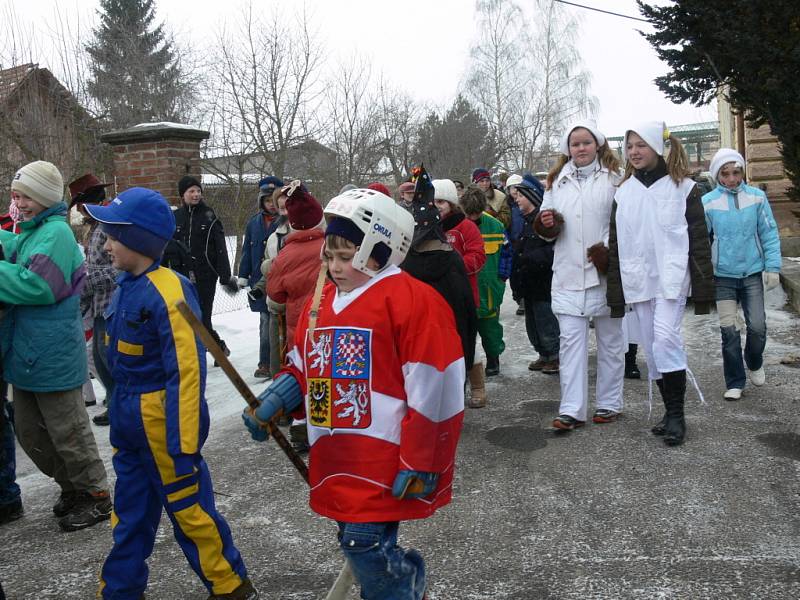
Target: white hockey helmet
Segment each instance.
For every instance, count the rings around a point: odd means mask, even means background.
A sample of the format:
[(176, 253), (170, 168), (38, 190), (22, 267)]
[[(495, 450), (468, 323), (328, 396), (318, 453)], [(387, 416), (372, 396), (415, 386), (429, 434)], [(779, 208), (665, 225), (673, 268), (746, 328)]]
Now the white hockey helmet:
[[(393, 199), (383, 193), (369, 189), (353, 189), (345, 192), (331, 199), (324, 210), (326, 216), (338, 217), (349, 219), (365, 236), (352, 261), (352, 267), (368, 275), (373, 276), (390, 264), (399, 265), (404, 259), (411, 245), (415, 225), (413, 217), (408, 211), (397, 205)], [(367, 263), (377, 243), (384, 243), (391, 252), (386, 264), (377, 271), (368, 268)]]

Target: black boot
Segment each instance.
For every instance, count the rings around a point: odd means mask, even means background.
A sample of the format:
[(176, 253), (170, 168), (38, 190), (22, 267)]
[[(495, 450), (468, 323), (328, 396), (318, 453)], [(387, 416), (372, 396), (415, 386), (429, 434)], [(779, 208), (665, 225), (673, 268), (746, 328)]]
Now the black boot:
[(499, 375), (500, 371), (499, 361), (499, 357), (495, 356), (493, 357), (487, 355), (486, 365), (485, 372), (485, 376), (487, 377)]
[[(663, 436), (665, 432), (666, 419), (667, 419), (665, 410), (665, 413), (661, 420), (655, 425), (651, 428), (651, 432), (655, 435), (659, 436)], [(655, 381), (659, 391), (666, 410), (666, 399), (664, 394), (664, 390), (663, 379), (659, 379)]]
[[(231, 353), (225, 342), (219, 338), (218, 343), (219, 345), (226, 357), (229, 357)], [(219, 362), (215, 359), (214, 363), (214, 367), (219, 367)]]
[(638, 346), (635, 344), (629, 344), (628, 350), (625, 354), (625, 368), (624, 377), (628, 379), (641, 379), (641, 374), (637, 365), (636, 359)]
[(684, 440), (686, 429), (684, 414), (684, 402), (686, 387), (686, 370), (681, 370), (663, 374), (666, 410), (666, 421), (664, 429), (664, 441), (666, 445), (671, 446), (681, 445)]

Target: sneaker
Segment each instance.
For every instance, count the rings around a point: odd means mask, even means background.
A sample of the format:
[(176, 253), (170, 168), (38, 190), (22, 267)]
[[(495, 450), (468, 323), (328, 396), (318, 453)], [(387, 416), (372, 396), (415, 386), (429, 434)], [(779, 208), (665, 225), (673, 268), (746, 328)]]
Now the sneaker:
[(92, 526), (98, 523), (109, 519), (112, 511), (112, 503), (108, 492), (103, 492), (93, 493), (83, 492), (80, 497), (75, 507), (65, 516), (59, 520), (59, 525), (63, 531), (69, 532), (76, 531)]
[(60, 518), (65, 516), (75, 508), (80, 498), (81, 494), (75, 491), (62, 491), (58, 500), (52, 508), (52, 510), (55, 516)]
[(267, 366), (259, 365), (255, 371), (253, 377), (260, 379), (270, 379), (272, 375), (269, 367)]
[(101, 413), (93, 417), (92, 421), (95, 425), (100, 426), (109, 426), (109, 421), (108, 410), (106, 410)]
[(560, 415), (552, 422), (552, 426), (557, 429), (564, 430), (573, 430), (577, 428), (585, 426), (585, 421), (580, 421), (568, 415)]
[(763, 366), (756, 370), (750, 371), (750, 377), (751, 383), (755, 386), (761, 386), (765, 384), (766, 379), (765, 372)]
[(254, 587), (249, 579), (245, 579), (236, 589), (231, 592), (222, 594), (211, 594), (208, 598), (208, 600), (256, 600), (259, 598), (259, 594), (256, 588)]
[(611, 423), (617, 420), (621, 414), (611, 410), (607, 409), (597, 409), (594, 414), (592, 419), (593, 423), (600, 424), (607, 423)]
[(0, 505), (0, 525), (6, 524), (22, 517), (24, 513), (22, 503), (20, 498), (15, 501), (7, 504)]
[(558, 359), (554, 359), (556, 360), (546, 362), (542, 366), (541, 372), (545, 374), (558, 374), (560, 369), (560, 363)]
[(545, 364), (548, 364), (540, 358), (535, 361), (531, 361), (528, 366), (528, 370), (533, 371), (541, 371)]
[(739, 400), (742, 395), (742, 389), (736, 388), (730, 388), (723, 394), (723, 398), (730, 401)]

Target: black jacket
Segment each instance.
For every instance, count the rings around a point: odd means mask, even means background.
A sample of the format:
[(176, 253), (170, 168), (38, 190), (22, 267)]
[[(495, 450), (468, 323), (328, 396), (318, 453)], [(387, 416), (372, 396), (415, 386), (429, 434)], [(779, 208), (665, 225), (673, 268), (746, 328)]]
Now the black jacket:
[(431, 285), (449, 304), (453, 311), (465, 358), (466, 370), (470, 369), (474, 361), (478, 322), (473, 293), (461, 255), (455, 250), (436, 250), (424, 252), (418, 252), (412, 249), (408, 253), (400, 268), (419, 280)]
[(538, 212), (536, 210), (523, 217), (525, 221), (522, 232), (516, 244), (512, 263), (511, 284), (512, 290), (516, 296), (527, 298), (537, 301), (549, 301), (551, 297), (552, 268), (554, 255), (554, 241), (546, 241), (539, 237), (533, 230), (533, 223)]
[(223, 284), (228, 283), (231, 277), (231, 269), (225, 241), (225, 235), (223, 225), (211, 208), (201, 201), (195, 206), (184, 205), (175, 211), (176, 229), (174, 238), (182, 243), (189, 250), (192, 266), (191, 270), (195, 276), (196, 280), (208, 280), (217, 279)]

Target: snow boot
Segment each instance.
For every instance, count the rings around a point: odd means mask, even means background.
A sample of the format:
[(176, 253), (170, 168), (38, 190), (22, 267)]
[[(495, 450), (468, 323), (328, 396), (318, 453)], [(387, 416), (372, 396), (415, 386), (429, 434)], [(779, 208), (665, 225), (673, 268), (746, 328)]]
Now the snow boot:
[[(225, 342), (225, 341), (220, 339), (218, 343), (223, 352), (226, 357), (229, 357), (231, 353)], [(214, 367), (219, 367), (219, 363), (216, 359), (214, 362)]]
[(0, 525), (2, 525), (18, 519), (22, 517), (24, 512), (21, 500), (17, 499), (11, 503), (0, 505)]
[(500, 369), (499, 356), (487, 356), (485, 374), (486, 377), (496, 376), (500, 374)]
[(265, 365), (259, 364), (253, 375), (255, 378), (262, 379), (270, 379), (272, 376), (269, 366)]
[(108, 410), (106, 410), (99, 414), (94, 416), (92, 420), (95, 425), (100, 426), (109, 426), (110, 422), (109, 419)]
[(686, 387), (686, 370), (681, 370), (663, 374), (666, 410), (666, 420), (664, 428), (664, 443), (669, 446), (677, 446), (683, 443), (686, 431), (684, 412), (684, 403)]
[(292, 424), (289, 428), (289, 436), (292, 447), (297, 453), (301, 454), (308, 453), (310, 449), (308, 441), (308, 431), (306, 423), (302, 423), (298, 424)]
[[(651, 429), (651, 433), (658, 436), (663, 436), (665, 432), (665, 427), (667, 418), (665, 413), (661, 420), (655, 425)], [(664, 388), (663, 379), (654, 380), (657, 386), (662, 397), (662, 401), (663, 401), (666, 409), (666, 398), (664, 394)]]
[(471, 392), (470, 400), (468, 402), (468, 408), (481, 408), (486, 406), (486, 395), (484, 373), (482, 362), (475, 362), (468, 373)]
[(628, 350), (625, 354), (625, 365), (624, 378), (631, 379), (641, 379), (641, 374), (639, 368), (638, 368), (636, 359), (638, 347), (636, 344), (629, 344)]
[(259, 598), (259, 594), (256, 588), (254, 587), (249, 579), (245, 579), (236, 589), (231, 592), (222, 594), (211, 594), (207, 600), (256, 600)]

